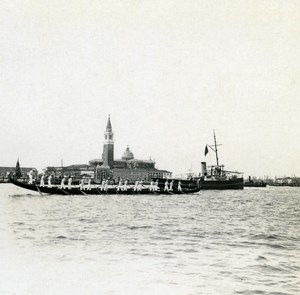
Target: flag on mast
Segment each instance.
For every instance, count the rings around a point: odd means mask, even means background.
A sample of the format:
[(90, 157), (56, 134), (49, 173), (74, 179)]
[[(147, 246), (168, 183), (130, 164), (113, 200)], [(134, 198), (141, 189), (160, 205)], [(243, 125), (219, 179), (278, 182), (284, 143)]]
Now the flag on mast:
[(206, 156), (208, 152), (208, 148), (206, 144), (204, 155)]

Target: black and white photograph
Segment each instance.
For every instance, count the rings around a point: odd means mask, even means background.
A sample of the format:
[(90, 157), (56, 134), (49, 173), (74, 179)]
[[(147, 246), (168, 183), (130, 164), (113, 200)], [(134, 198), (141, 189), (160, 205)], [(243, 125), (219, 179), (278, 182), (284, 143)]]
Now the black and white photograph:
[(294, 0), (171, 0), (153, 1), (133, 0), (50, 0), (1, 0), (0, 8), (0, 295), (235, 295), (300, 295), (300, 1)]

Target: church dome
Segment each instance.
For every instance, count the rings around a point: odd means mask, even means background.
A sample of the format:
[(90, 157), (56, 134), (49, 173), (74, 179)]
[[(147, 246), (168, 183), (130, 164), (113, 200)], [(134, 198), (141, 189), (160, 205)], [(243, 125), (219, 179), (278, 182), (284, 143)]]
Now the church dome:
[(134, 156), (132, 152), (130, 151), (128, 145), (125, 152), (124, 150), (123, 156), (122, 154), (122, 159), (127, 160), (135, 159), (134, 158)]

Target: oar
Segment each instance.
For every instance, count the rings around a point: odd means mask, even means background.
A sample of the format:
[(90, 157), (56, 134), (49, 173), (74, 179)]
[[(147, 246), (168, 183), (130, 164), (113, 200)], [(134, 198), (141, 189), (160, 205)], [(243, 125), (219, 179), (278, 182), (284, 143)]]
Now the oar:
[(117, 193), (118, 195), (119, 193), (118, 189), (117, 191), (118, 186), (117, 184), (115, 187), (113, 187)]
[(77, 188), (83, 195), (88, 195), (82, 191), (84, 190), (80, 190), (80, 188)]
[(71, 194), (61, 188), (58, 188), (66, 194), (66, 195), (70, 195)]
[(99, 194), (101, 194), (101, 193), (96, 186), (95, 184), (94, 187)]
[(36, 185), (35, 185), (40, 195), (43, 196), (43, 195), (38, 186)]

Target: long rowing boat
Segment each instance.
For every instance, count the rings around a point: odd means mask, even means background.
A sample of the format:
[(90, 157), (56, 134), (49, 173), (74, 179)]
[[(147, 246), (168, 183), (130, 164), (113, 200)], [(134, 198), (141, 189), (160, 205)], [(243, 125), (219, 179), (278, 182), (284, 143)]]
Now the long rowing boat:
[(69, 189), (67, 186), (63, 188), (59, 186), (54, 186), (50, 187), (46, 186), (41, 186), (37, 184), (30, 184), (26, 183), (10, 178), (10, 182), (15, 185), (22, 188), (41, 193), (49, 194), (62, 195), (114, 195), (118, 194), (127, 195), (139, 195), (137, 194), (144, 195), (144, 194), (151, 195), (160, 195), (160, 194), (164, 195), (185, 194), (191, 194), (199, 192), (201, 188), (200, 186), (196, 187), (187, 188), (183, 188), (179, 192), (176, 188), (172, 191), (163, 189), (162, 184), (159, 184), (159, 190), (152, 191), (147, 187), (143, 187), (141, 191), (137, 191), (132, 187), (130, 187), (126, 190), (118, 190), (117, 187), (111, 186), (106, 190), (101, 190), (99, 185), (92, 185), (90, 189), (81, 189), (77, 186), (73, 186)]

